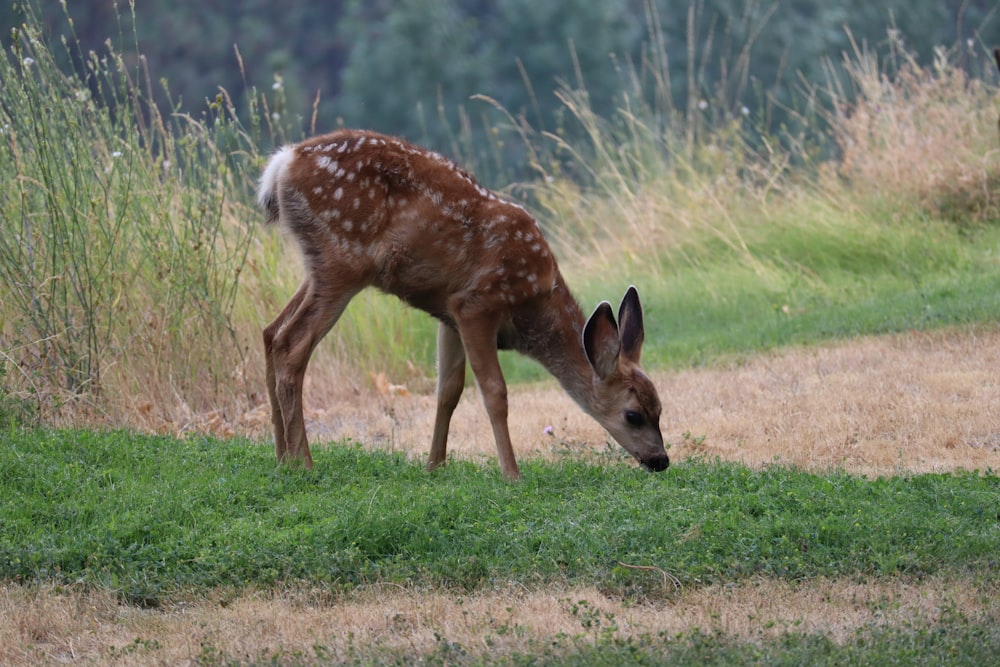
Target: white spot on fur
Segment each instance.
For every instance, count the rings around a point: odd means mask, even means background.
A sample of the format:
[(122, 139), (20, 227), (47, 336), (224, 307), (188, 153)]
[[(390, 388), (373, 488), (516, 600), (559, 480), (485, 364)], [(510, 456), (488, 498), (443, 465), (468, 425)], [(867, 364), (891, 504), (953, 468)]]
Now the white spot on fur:
[(497, 247), (501, 247), (506, 244), (506, 238), (502, 235), (494, 235), (488, 239), (484, 245), (488, 249), (492, 249)]

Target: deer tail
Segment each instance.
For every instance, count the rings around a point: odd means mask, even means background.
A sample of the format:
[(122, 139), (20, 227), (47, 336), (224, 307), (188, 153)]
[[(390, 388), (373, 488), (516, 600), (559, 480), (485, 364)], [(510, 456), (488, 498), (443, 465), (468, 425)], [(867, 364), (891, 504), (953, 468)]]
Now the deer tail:
[(295, 156), (294, 146), (284, 146), (272, 155), (265, 167), (260, 179), (257, 192), (257, 203), (266, 213), (266, 224), (274, 223), (280, 218), (280, 201), (278, 195), (280, 186), (289, 165)]

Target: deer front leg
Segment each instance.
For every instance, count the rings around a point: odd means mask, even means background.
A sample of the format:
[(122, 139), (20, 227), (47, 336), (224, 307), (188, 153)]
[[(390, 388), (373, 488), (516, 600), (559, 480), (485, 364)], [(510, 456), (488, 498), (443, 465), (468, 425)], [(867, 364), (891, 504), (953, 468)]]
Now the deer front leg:
[(490, 420), (497, 448), (501, 471), (508, 480), (516, 481), (520, 476), (509, 433), (507, 389), (497, 355), (497, 325), (475, 322), (460, 324), (460, 332), (467, 356), (483, 396), (484, 404)]
[(438, 369), (437, 392), (437, 408), (428, 465), (428, 470), (432, 470), (444, 464), (446, 460), (447, 441), (451, 418), (462, 394), (465, 382), (465, 353), (459, 333), (451, 326), (441, 323), (438, 330), (437, 343), (437, 363)]

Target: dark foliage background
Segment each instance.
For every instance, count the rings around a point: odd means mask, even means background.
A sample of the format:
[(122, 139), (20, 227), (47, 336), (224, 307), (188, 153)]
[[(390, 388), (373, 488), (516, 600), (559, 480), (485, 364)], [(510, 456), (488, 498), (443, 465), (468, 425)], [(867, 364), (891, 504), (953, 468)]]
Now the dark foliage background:
[[(537, 130), (575, 133), (554, 92), (562, 85), (587, 91), (593, 108), (601, 114), (612, 110), (625, 80), (651, 77), (661, 64), (669, 71), (668, 102), (678, 110), (692, 110), (700, 100), (722, 101), (728, 108), (716, 112), (757, 114), (766, 129), (786, 122), (799, 94), (810, 86), (829, 85), (844, 55), (856, 48), (884, 49), (889, 29), (897, 31), (923, 64), (931, 63), (937, 46), (950, 48), (958, 62), (984, 62), (983, 53), (1000, 41), (1000, 3), (983, 0), (840, 0), (689, 0), (561, 0), (555, 3), (532, 0), (349, 0), (331, 2), (252, 0), (137, 0), (134, 7), (114, 0), (67, 1), (40, 0), (36, 9), (52, 36), (68, 33), (67, 12), (82, 47), (100, 52), (109, 37), (119, 50), (145, 53), (153, 79), (166, 82), (173, 107), (195, 113), (223, 87), (235, 101), (244, 99), (249, 88), (282, 90), (281, 122), (299, 132), (324, 131), (341, 124), (395, 133), (448, 150), (463, 135), (467, 159), (485, 151), (489, 132), (507, 119), (490, 104), (472, 97), (484, 94)], [(0, 27), (5, 42), (26, 11), (20, 2), (7, 1), (0, 9)]]

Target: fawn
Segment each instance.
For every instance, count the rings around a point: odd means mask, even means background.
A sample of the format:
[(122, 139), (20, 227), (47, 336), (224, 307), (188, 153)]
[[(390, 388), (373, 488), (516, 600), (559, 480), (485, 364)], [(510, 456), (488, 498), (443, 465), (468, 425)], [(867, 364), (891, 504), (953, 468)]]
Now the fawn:
[(307, 276), (284, 310), (263, 330), (267, 384), (278, 460), (310, 468), (312, 463), (305, 430), (302, 402), (303, 377), (313, 349), (336, 322), (354, 295), (371, 285), (437, 317), (437, 409), (428, 466), (431, 470), (445, 463), (450, 419), (464, 389), (466, 357), (480, 387), (495, 439), (502, 473), (511, 481), (520, 477), (508, 429), (507, 389), (498, 359), (497, 349), (514, 349), (539, 361), (586, 412), (592, 416), (647, 469), (659, 472), (670, 465), (659, 427), (661, 404), (654, 385), (638, 366), (644, 334), (641, 305), (635, 287), (627, 289), (616, 318), (609, 303), (603, 301), (587, 321), (560, 275), (556, 261), (535, 220), (522, 207), (498, 197), (449, 160), (397, 138), (359, 130), (342, 130), (281, 148), (269, 160), (259, 181), (258, 200), (270, 223), (279, 221), (300, 245)]

